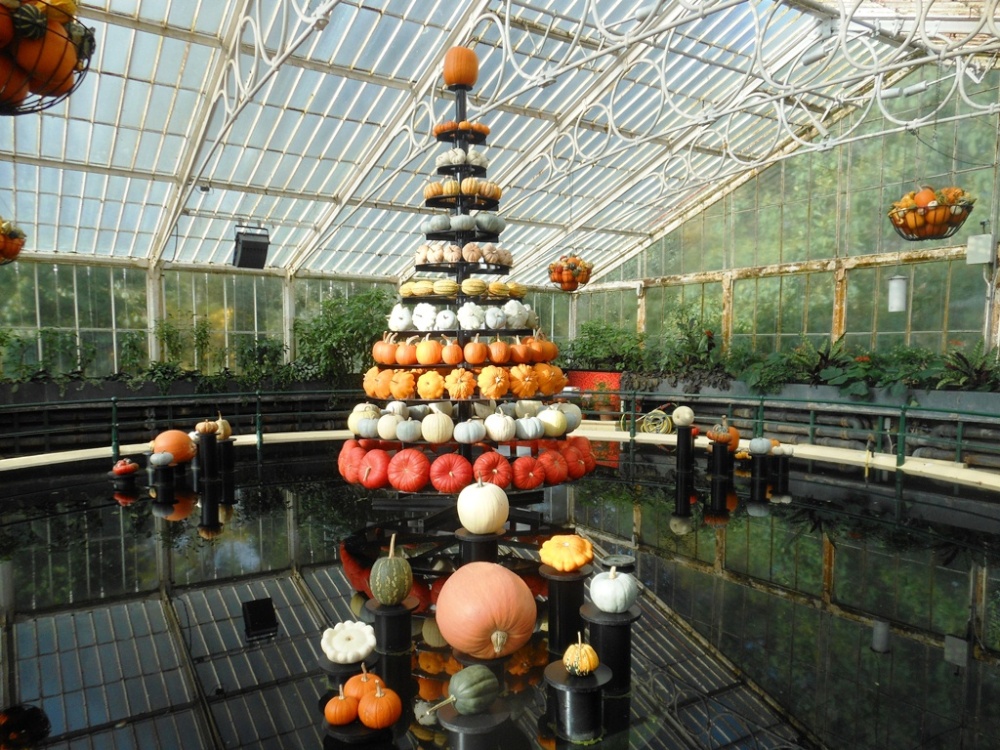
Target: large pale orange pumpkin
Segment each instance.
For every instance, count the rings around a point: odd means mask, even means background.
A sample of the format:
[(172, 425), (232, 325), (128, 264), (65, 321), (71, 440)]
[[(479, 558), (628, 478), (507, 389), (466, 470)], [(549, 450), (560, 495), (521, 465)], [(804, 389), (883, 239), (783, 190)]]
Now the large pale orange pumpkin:
[(154, 438), (152, 445), (153, 452), (163, 452), (172, 454), (175, 463), (186, 463), (192, 460), (196, 453), (196, 446), (187, 433), (177, 429), (171, 429), (162, 432)]
[(490, 659), (508, 656), (528, 642), (534, 630), (537, 613), (534, 598), (526, 583), (509, 569), (493, 562), (471, 562), (462, 566), (446, 580), (438, 596), (436, 618), (441, 634), (452, 647), (475, 658)]

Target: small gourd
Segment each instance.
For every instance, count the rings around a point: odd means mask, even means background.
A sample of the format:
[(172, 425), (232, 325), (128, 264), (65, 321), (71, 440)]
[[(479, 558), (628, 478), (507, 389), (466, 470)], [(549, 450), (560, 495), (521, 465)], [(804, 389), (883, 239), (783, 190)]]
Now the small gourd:
[(553, 535), (541, 545), (539, 552), (542, 563), (562, 572), (569, 572), (577, 570), (591, 562), (593, 558), (593, 548), (590, 541), (576, 534)]
[(402, 715), (403, 708), (400, 696), (394, 691), (382, 685), (381, 681), (376, 679), (375, 684), (375, 691), (365, 695), (360, 699), (358, 709), (358, 717), (363, 725), (371, 729), (384, 729), (393, 725)]
[(773, 447), (773, 445), (770, 439), (765, 437), (754, 437), (749, 442), (749, 450), (752, 455), (766, 455), (770, 453)]
[(569, 645), (563, 654), (563, 664), (569, 674), (578, 677), (588, 676), (600, 665), (600, 661), (594, 648), (588, 644), (582, 643), (582, 634), (578, 632), (578, 639), (577, 643)]
[(462, 669), (451, 677), (448, 684), (446, 699), (427, 709), (423, 715), (429, 714), (449, 704), (453, 704), (456, 712), (462, 715), (478, 714), (487, 711), (500, 695), (500, 684), (495, 674), (488, 667), (478, 664), (472, 664)]
[(457, 423), (454, 428), (454, 438), (458, 443), (465, 444), (474, 444), (480, 442), (486, 438), (486, 429), (482, 420), (478, 419), (470, 419)]
[(375, 634), (372, 626), (359, 621), (343, 621), (324, 631), (321, 641), (321, 647), (327, 658), (332, 662), (340, 664), (348, 664), (362, 662), (371, 654), (375, 647)]
[(628, 573), (619, 573), (613, 565), (610, 571), (599, 573), (593, 577), (590, 587), (590, 595), (593, 603), (601, 612), (614, 613), (620, 613), (625, 612), (636, 603), (639, 592), (638, 585), (634, 577)]
[(679, 427), (685, 427), (690, 426), (694, 423), (695, 415), (692, 409), (687, 406), (678, 406), (672, 413), (672, 419), (674, 424)]
[(200, 435), (216, 434), (218, 431), (218, 424), (213, 420), (206, 419), (197, 423), (194, 430)]
[(375, 599), (384, 606), (393, 606), (401, 604), (408, 595), (413, 585), (413, 576), (410, 564), (404, 557), (395, 555), (395, 547), (396, 535), (392, 534), (387, 557), (380, 557), (373, 563), (369, 579), (369, 586)]
[(359, 701), (355, 698), (344, 695), (344, 687), (342, 683), (339, 687), (339, 694), (332, 697), (327, 703), (324, 709), (324, 715), (327, 722), (332, 725), (337, 726), (343, 726), (351, 723), (358, 718), (358, 707)]
[(217, 427), (217, 439), (221, 441), (223, 440), (227, 440), (231, 437), (233, 433), (231, 425), (221, 414), (221, 412), (218, 412), (216, 421)]

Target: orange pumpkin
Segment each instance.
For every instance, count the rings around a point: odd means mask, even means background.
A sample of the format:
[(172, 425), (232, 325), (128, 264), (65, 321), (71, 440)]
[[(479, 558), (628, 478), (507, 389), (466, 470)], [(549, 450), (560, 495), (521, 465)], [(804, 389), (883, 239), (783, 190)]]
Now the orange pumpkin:
[(446, 86), (460, 86), (472, 88), (478, 80), (478, 59), (476, 53), (467, 47), (456, 46), (449, 49), (446, 53), (444, 60), (443, 78)]
[(417, 364), (417, 356), (415, 340), (419, 337), (411, 337), (411, 338), (397, 344), (395, 355), (395, 360), (397, 364), (404, 366), (411, 366)]
[(515, 338), (515, 343), (510, 346), (509, 357), (510, 361), (518, 364), (529, 363), (532, 361), (530, 347), (519, 338)]
[(401, 698), (395, 691), (383, 686), (380, 680), (376, 680), (376, 690), (365, 695), (360, 699), (358, 707), (358, 717), (362, 724), (371, 729), (384, 729), (393, 725), (402, 715), (403, 710)]
[(508, 344), (497, 335), (497, 338), (488, 345), (488, 357), (490, 362), (494, 364), (505, 364), (509, 361), (510, 353), (510, 348)]
[(509, 376), (510, 380), (510, 390), (518, 397), (524, 399), (530, 399), (538, 392), (538, 381), (534, 367), (527, 364), (518, 364), (511, 368)]
[(422, 365), (435, 365), (441, 363), (442, 351), (442, 346), (439, 340), (430, 338), (430, 333), (425, 338), (418, 343), (416, 347), (416, 358), (418, 363)]
[(171, 429), (162, 432), (154, 438), (152, 445), (153, 452), (163, 452), (172, 454), (175, 463), (186, 463), (192, 460), (196, 453), (196, 446), (187, 433), (177, 429)]
[(484, 363), (487, 360), (489, 351), (487, 345), (479, 340), (478, 333), (473, 339), (466, 343), (463, 350), (465, 359), (468, 363), (476, 365)]
[(376, 378), (374, 389), (374, 397), (380, 399), (388, 399), (391, 395), (391, 391), (392, 381), (396, 371), (390, 368), (381, 371)]
[(451, 365), (457, 365), (464, 361), (464, 356), (463, 347), (454, 340), (444, 339), (444, 343), (442, 347), (441, 355), (441, 359), (443, 363)]
[(395, 354), (397, 346), (394, 340), (395, 333), (385, 332), (382, 339), (373, 344), (372, 351), (373, 358), (376, 363), (388, 365), (394, 365), (396, 362)]
[(339, 694), (331, 698), (327, 703), (324, 709), (324, 714), (327, 722), (332, 725), (341, 726), (352, 723), (358, 716), (358, 699), (353, 697), (349, 697), (344, 694), (344, 686), (340, 685), (339, 690)]
[(0, 48), (5, 47), (11, 42), (14, 37), (14, 28), (11, 14), (9, 9), (5, 6), (0, 5)]
[(476, 385), (476, 379), (471, 371), (459, 368), (455, 368), (445, 377), (444, 386), (448, 392), (450, 397), (454, 399), (469, 399), (474, 393)]
[(351, 677), (343, 684), (343, 691), (345, 696), (352, 697), (359, 701), (367, 694), (374, 692), (380, 679), (375, 673), (367, 671), (366, 665), (362, 661), (362, 672)]
[(477, 380), (480, 392), (483, 397), (493, 399), (501, 398), (506, 395), (510, 388), (509, 373), (507, 369), (499, 366), (490, 365), (483, 368), (480, 373)]
[(593, 547), (589, 540), (574, 534), (569, 535), (555, 535), (543, 543), (539, 551), (540, 558), (543, 563), (559, 571), (568, 572), (578, 570), (592, 561), (593, 557)]
[(375, 398), (375, 387), (380, 370), (379, 366), (373, 366), (366, 371), (363, 377), (363, 389), (368, 397)]
[(431, 370), (422, 374), (417, 381), (417, 392), (420, 398), (430, 400), (437, 399), (441, 397), (444, 391), (445, 385), (445, 380), (436, 370)]
[(23, 70), (10, 58), (5, 54), (0, 54), (0, 104), (16, 107), (24, 101), (29, 93), (29, 78), (27, 73)]
[(407, 370), (395, 370), (390, 381), (390, 394), (394, 399), (403, 400), (411, 398), (415, 391), (415, 383), (414, 374)]
[(20, 38), (13, 49), (16, 62), (23, 69), (28, 72), (30, 82), (29, 87), (31, 91), (40, 95), (61, 95), (69, 92), (74, 82), (74, 74), (78, 60), (76, 49), (69, 37), (65, 28), (60, 22), (49, 20), (46, 31), (39, 39)]

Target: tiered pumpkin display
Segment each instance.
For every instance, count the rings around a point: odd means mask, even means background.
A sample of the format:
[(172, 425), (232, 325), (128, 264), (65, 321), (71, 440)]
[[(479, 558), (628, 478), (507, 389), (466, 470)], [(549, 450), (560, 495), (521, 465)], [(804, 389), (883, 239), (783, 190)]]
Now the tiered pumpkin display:
[(891, 223), (898, 234), (905, 239), (913, 241), (925, 239), (940, 239), (952, 236), (961, 226), (971, 212), (976, 198), (962, 188), (952, 186), (936, 190), (932, 186), (924, 185), (920, 189), (909, 192), (893, 203), (888, 213)]
[(0, 5), (0, 114), (17, 114), (40, 111), (60, 101), (71, 93), (82, 80), (96, 47), (94, 31), (75, 20), (77, 0), (5, 0)]

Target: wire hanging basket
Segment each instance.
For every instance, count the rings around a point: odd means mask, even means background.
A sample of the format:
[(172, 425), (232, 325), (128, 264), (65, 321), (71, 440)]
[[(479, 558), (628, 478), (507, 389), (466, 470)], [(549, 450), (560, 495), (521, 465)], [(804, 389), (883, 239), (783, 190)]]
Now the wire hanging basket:
[(556, 261), (550, 264), (548, 268), (550, 281), (564, 291), (573, 291), (586, 284), (590, 279), (593, 265), (574, 255), (563, 255)]
[(83, 25), (75, 17), (77, 6), (76, 0), (31, 0), (12, 10), (5, 4), (0, 6), (0, 115), (18, 115), (43, 111), (63, 101), (78, 88), (89, 69), (90, 61), (96, 47), (94, 30)]
[(888, 214), (891, 223), (897, 234), (905, 240), (912, 241), (931, 239), (943, 239), (953, 236), (965, 222), (972, 210), (975, 199), (961, 188), (951, 187), (936, 191), (926, 185), (921, 190), (908, 193), (894, 203)]
[(11, 223), (0, 218), (0, 266), (6, 265), (14, 262), (19, 255), (25, 243), (25, 233), (20, 229)]

